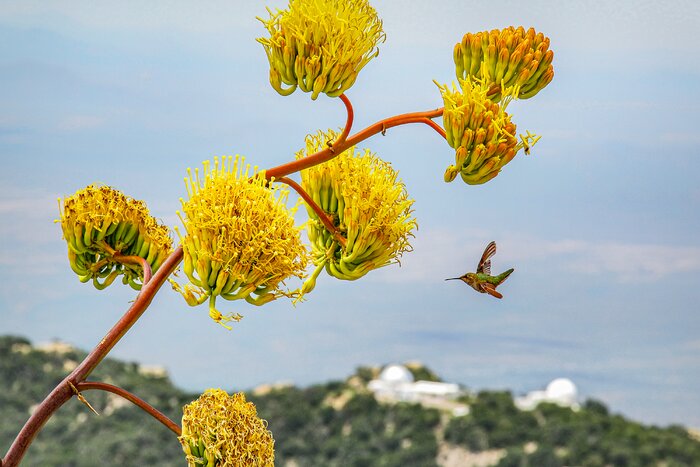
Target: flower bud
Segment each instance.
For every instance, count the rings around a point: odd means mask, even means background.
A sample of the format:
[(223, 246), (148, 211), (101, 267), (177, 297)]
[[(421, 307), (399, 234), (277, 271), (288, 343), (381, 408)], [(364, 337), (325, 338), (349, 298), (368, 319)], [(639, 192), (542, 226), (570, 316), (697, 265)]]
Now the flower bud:
[(360, 71), (370, 60), (378, 55), (377, 44), (386, 40), (381, 21), (367, 0), (290, 0), (288, 10), (270, 11), (270, 18), (266, 20), (258, 18), (268, 30), (270, 37), (257, 39), (265, 49), (270, 65), (277, 73), (270, 73), (271, 86), (279, 93), (286, 96), (299, 87), (302, 91), (311, 93), (314, 101), (321, 92), (331, 97), (337, 97), (351, 87)]
[(60, 220), (63, 236), (67, 243), (70, 266), (83, 283), (91, 279), (97, 289), (103, 289), (112, 283), (118, 275), (123, 275), (123, 283), (140, 290), (143, 279), (143, 270), (142, 265), (122, 262), (114, 255), (129, 256), (137, 256), (146, 260), (153, 271), (157, 270), (172, 250), (172, 241), (169, 235), (169, 229), (151, 216), (144, 202), (125, 196), (122, 192), (107, 186), (90, 185), (64, 200), (62, 207), (59, 199)]
[(274, 440), (265, 420), (258, 417), (255, 405), (247, 400), (242, 392), (230, 396), (222, 389), (209, 389), (197, 399), (183, 408), (182, 433), (179, 440), (186, 455), (188, 467), (211, 466), (221, 467), (230, 466), (245, 467), (249, 466), (274, 467)]
[(526, 31), (523, 27), (515, 28), (511, 26), (502, 30), (494, 29), (473, 34), (466, 33), (461, 42), (456, 44), (453, 54), (458, 80), (479, 79), (489, 87), (489, 98), (496, 102), (505, 97), (504, 90), (519, 85), (518, 94), (507, 94), (520, 99), (526, 99), (534, 96), (552, 80), (554, 74), (552, 62), (554, 54), (549, 48), (550, 40), (541, 33), (536, 33), (532, 27)]
[(460, 80), (460, 88), (439, 85), (444, 102), (443, 121), (445, 128), (451, 128), (446, 134), (448, 144), (455, 149), (455, 164), (448, 166), (444, 176), (446, 182), (454, 181), (458, 172), (466, 183), (474, 185), (482, 184), (494, 178), (500, 171), (515, 155), (523, 147), (528, 154), (530, 147), (540, 138), (529, 133), (518, 142), (516, 135), (516, 127), (506, 109), (508, 104), (519, 90), (518, 86), (507, 89), (503, 99), (497, 103), (488, 98), (489, 87), (482, 80)]

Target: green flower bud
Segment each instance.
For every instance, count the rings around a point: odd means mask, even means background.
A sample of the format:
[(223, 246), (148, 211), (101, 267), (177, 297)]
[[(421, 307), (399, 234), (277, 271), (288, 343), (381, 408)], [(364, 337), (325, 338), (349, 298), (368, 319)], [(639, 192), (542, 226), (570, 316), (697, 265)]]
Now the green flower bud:
[(122, 282), (140, 290), (143, 279), (143, 267), (137, 263), (125, 263), (114, 256), (137, 256), (146, 260), (153, 271), (157, 270), (172, 250), (172, 241), (169, 235), (169, 229), (151, 216), (144, 202), (126, 196), (121, 192), (113, 188), (105, 186), (90, 185), (62, 201), (59, 199), (60, 222), (64, 237), (68, 246), (68, 255), (71, 267), (83, 283), (92, 279), (94, 286), (100, 290), (108, 286), (120, 275), (124, 276)]
[(507, 95), (502, 91), (515, 86), (519, 86), (518, 94), (507, 94), (520, 99), (531, 98), (552, 81), (554, 74), (552, 62), (554, 54), (549, 48), (550, 42), (549, 38), (531, 28), (526, 31), (522, 26), (517, 28), (511, 26), (502, 30), (495, 29), (474, 34), (470, 33), (465, 34), (461, 42), (454, 46), (453, 55), (458, 80), (479, 79), (489, 87), (488, 97), (497, 102)]
[(279, 10), (274, 13), (268, 9), (270, 16), (268, 20), (259, 19), (269, 32), (270, 37), (257, 39), (264, 47), (271, 67), (276, 73), (270, 72), (270, 83), (279, 94), (288, 95), (298, 87), (305, 92), (311, 92), (311, 98), (315, 100), (321, 92), (331, 97), (337, 97), (351, 87), (360, 71), (370, 60), (378, 55), (377, 44), (385, 40), (382, 24), (375, 11), (366, 0), (290, 0), (288, 10)]
[(494, 178), (507, 163), (511, 161), (519, 150), (524, 148), (527, 154), (532, 145), (538, 141), (539, 137), (528, 132), (526, 136), (521, 135), (521, 142), (516, 137), (516, 127), (506, 109), (509, 103), (519, 91), (518, 86), (507, 89), (502, 100), (497, 103), (488, 97), (489, 85), (479, 79), (460, 80), (460, 89), (453, 85), (451, 90), (448, 86), (437, 84), (441, 91), (444, 103), (443, 123), (446, 129), (446, 136), (448, 144), (455, 149), (455, 164), (448, 166), (444, 176), (446, 182), (454, 181), (458, 172), (465, 183), (473, 185), (483, 184)]

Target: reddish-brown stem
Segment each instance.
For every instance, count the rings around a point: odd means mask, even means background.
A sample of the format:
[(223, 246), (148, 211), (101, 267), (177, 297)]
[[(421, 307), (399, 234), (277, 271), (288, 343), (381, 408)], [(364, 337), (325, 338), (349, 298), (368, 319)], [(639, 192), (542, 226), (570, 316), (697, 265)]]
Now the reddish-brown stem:
[(437, 117), (442, 116), (444, 108), (439, 108), (431, 111), (408, 113), (388, 118), (377, 122), (360, 131), (347, 139), (345, 143), (348, 147), (356, 144), (378, 133), (383, 133), (388, 129), (393, 127), (411, 123), (423, 123), (435, 129), (440, 128), (439, 134), (444, 137), (446, 136), (442, 130), (432, 119)]
[(146, 259), (136, 255), (123, 255), (116, 251), (108, 244), (102, 240), (101, 247), (111, 255), (115, 261), (124, 264), (133, 264), (140, 265), (143, 270), (143, 286), (152, 278), (152, 271), (150, 265)]
[(181, 436), (181, 428), (174, 422), (161, 412), (137, 396), (122, 388), (109, 384), (100, 382), (84, 381), (77, 385), (78, 391), (92, 390), (96, 389), (113, 393), (131, 402), (146, 412), (164, 425), (178, 436)]
[(347, 113), (347, 117), (346, 124), (341, 134), (333, 144), (331, 147), (332, 153), (336, 145), (341, 144), (345, 141), (351, 130), (354, 118), (354, 111), (351, 103), (349, 99), (345, 94), (341, 94), (339, 97), (345, 105)]
[(445, 139), (446, 139), (446, 131), (439, 125), (431, 119), (430, 118), (426, 118), (422, 120), (421, 119), (420, 123), (424, 123), (431, 127), (432, 128)]
[(323, 210), (303, 188), (293, 180), (286, 177), (283, 177), (276, 180), (288, 185), (296, 191), (302, 198), (313, 210), (317, 215), (325, 227), (344, 248), (346, 244), (346, 240), (342, 235)]
[(69, 383), (77, 386), (82, 383), (108, 353), (139, 318), (147, 308), (160, 288), (182, 260), (183, 256), (182, 248), (178, 247), (163, 263), (153, 276), (151, 280), (144, 284), (140, 293), (127, 311), (83, 361), (80, 365), (73, 370), (36, 408), (15, 439), (3, 460), (2, 467), (16, 467), (21, 460), (30, 444), (51, 415), (74, 395)]
[(306, 157), (283, 164), (266, 171), (267, 178), (272, 178), (279, 179), (285, 176), (330, 160), (341, 153), (344, 150), (378, 133), (384, 133), (387, 129), (404, 124), (415, 123), (423, 123), (428, 125), (445, 137), (444, 131), (430, 119), (441, 116), (443, 112), (443, 108), (439, 108), (431, 111), (419, 112), (402, 114), (379, 121), (338, 143), (334, 143), (331, 148), (326, 148)]
[(128, 255), (114, 254), (114, 260), (120, 263), (127, 264), (133, 264), (140, 265), (143, 270), (143, 286), (150, 281), (152, 277), (152, 271), (150, 265), (146, 259), (139, 256), (133, 255), (126, 256)]

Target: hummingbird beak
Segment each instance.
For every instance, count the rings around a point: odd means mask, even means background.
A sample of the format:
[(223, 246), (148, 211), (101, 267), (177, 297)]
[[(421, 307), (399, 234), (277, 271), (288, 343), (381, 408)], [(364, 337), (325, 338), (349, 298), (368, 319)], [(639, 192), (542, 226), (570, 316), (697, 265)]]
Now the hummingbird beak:
[(452, 280), (461, 280), (461, 278), (459, 277), (455, 277), (457, 278), (451, 278), (445, 279), (445, 281)]

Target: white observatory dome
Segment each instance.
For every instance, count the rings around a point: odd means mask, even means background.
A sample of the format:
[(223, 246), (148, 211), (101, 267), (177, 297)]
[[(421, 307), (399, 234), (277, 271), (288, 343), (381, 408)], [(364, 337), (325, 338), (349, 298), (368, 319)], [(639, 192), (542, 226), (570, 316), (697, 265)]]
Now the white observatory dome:
[(549, 383), (545, 391), (547, 399), (561, 404), (568, 405), (574, 404), (576, 402), (577, 394), (577, 389), (572, 381), (566, 378), (557, 378)]
[(413, 375), (411, 373), (407, 368), (401, 365), (392, 364), (385, 367), (382, 371), (379, 376), (379, 380), (389, 384), (410, 383), (414, 381)]

